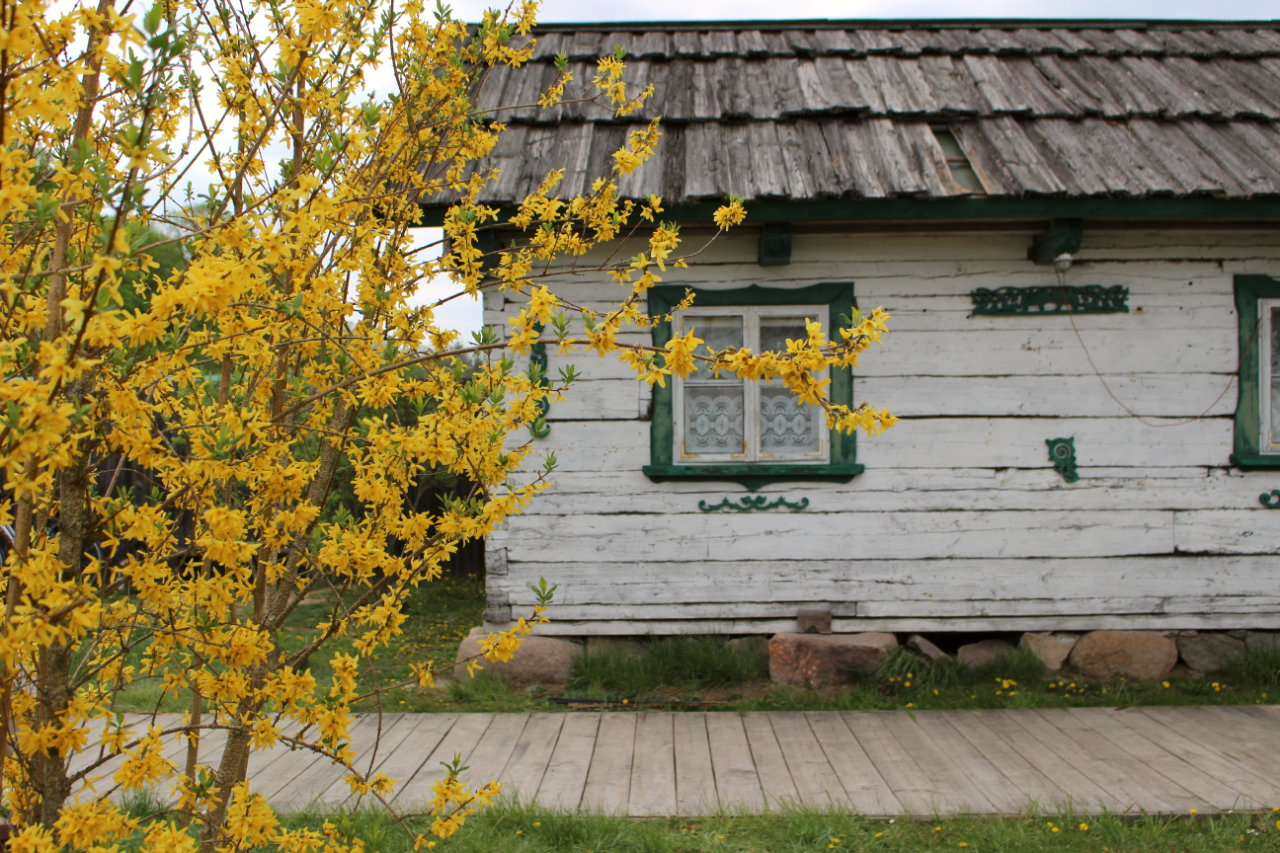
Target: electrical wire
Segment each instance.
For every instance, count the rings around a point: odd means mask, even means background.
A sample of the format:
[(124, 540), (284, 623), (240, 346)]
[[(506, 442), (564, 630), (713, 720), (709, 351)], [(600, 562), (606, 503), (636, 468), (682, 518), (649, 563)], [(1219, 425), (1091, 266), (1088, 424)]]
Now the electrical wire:
[[(1245, 359), (1257, 339), (1261, 326), (1261, 316), (1256, 324), (1250, 341), (1242, 352), (1236, 368), (1230, 375), (1226, 387), (1200, 414), (1194, 417), (1170, 423), (1159, 423), (1150, 421), (1133, 411), (1118, 398), (1094, 363), (1091, 354), (1078, 329), (1072, 312), (1066, 312), (1075, 335), (1091, 368), (1110, 398), (1128, 415), (1146, 426), (1157, 428), (1176, 427), (1194, 423), (1206, 417), (1228, 392), (1235, 383)], [(1055, 271), (1061, 291), (1061, 296), (1065, 305), (1065, 273), (1055, 266)]]

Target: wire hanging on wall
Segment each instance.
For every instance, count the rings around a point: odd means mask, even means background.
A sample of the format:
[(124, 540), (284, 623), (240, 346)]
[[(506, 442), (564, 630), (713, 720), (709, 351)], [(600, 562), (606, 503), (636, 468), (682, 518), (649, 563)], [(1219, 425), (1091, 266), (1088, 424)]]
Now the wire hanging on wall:
[[(1220, 394), (1198, 416), (1171, 423), (1155, 423), (1136, 413), (1118, 398), (1094, 363), (1091, 354), (1078, 329), (1073, 315), (1067, 312), (1074, 333), (1092, 370), (1112, 400), (1130, 417), (1149, 427), (1158, 428), (1177, 427), (1194, 423), (1206, 417), (1228, 392), (1236, 381), (1245, 358), (1257, 339), (1261, 325), (1261, 319), (1256, 325), (1249, 343), (1242, 352), (1235, 370), (1231, 373), (1226, 386)], [(1063, 254), (1054, 258), (1053, 267), (1060, 287), (1065, 290), (1065, 275), (1073, 267), (1074, 260), (1070, 254)]]

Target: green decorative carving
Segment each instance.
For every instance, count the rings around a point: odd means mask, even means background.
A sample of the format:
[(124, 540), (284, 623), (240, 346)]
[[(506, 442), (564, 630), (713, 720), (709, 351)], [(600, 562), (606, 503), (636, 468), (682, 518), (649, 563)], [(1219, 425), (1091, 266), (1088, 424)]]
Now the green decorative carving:
[(1055, 470), (1059, 472), (1067, 483), (1075, 482), (1079, 479), (1074, 448), (1074, 437), (1064, 438), (1047, 439), (1046, 443), (1049, 448), (1049, 456), (1054, 465)]
[(978, 288), (970, 293), (974, 304), (973, 315), (1003, 316), (1033, 314), (1086, 314), (1127, 313), (1128, 288), (1121, 285), (1107, 287), (1098, 285), (1071, 286), (1065, 285), (1025, 286), (1024, 287)]
[(803, 498), (799, 501), (794, 503), (780, 497), (770, 502), (767, 495), (743, 496), (736, 503), (727, 497), (720, 503), (715, 505), (710, 505), (705, 501), (699, 501), (699, 509), (705, 513), (713, 512), (723, 509), (731, 509), (739, 512), (774, 509), (781, 506), (796, 510), (804, 510), (809, 504), (809, 498)]
[[(538, 386), (546, 388), (551, 386), (547, 373), (548, 369), (548, 362), (546, 350), (547, 343), (539, 342), (530, 345), (530, 378), (536, 377)], [(529, 426), (530, 434), (536, 439), (545, 438), (550, 432), (550, 425), (545, 422), (545, 418), (549, 412), (550, 404), (549, 400), (543, 399), (539, 405), (540, 419)], [(543, 326), (540, 322), (533, 327), (540, 335), (543, 330)]]
[(1273, 509), (1280, 509), (1280, 489), (1276, 489), (1268, 493), (1264, 493), (1259, 496), (1260, 503), (1265, 507)]

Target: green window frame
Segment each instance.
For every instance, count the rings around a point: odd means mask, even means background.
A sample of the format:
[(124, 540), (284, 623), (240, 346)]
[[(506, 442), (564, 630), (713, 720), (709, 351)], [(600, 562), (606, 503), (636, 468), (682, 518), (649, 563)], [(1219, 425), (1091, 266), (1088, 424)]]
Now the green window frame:
[[(856, 460), (856, 435), (830, 430), (828, 462), (820, 463), (676, 464), (674, 460), (674, 381), (654, 388), (650, 464), (642, 467), (643, 473), (654, 482), (699, 480), (737, 482), (753, 491), (765, 485), (784, 482), (829, 482), (846, 483), (865, 470)], [(828, 305), (826, 332), (841, 327), (841, 316), (848, 318), (854, 305), (854, 286), (852, 282), (832, 282), (797, 288), (768, 288), (757, 285), (731, 289), (694, 289), (694, 309), (712, 307), (799, 306)], [(657, 286), (648, 291), (649, 314), (666, 315), (685, 298), (687, 288), (678, 286)], [(852, 369), (834, 366), (830, 371), (829, 399), (836, 404), (852, 406)], [(672, 335), (671, 323), (665, 321), (654, 326), (652, 332), (653, 345), (663, 348)]]
[(1264, 364), (1264, 355), (1269, 354), (1272, 330), (1261, 308), (1268, 300), (1280, 300), (1280, 280), (1260, 275), (1237, 275), (1234, 279), (1235, 300), (1239, 323), (1239, 351), (1242, 355), (1239, 372), (1239, 394), (1234, 427), (1234, 451), (1230, 462), (1243, 469), (1280, 469), (1280, 447), (1264, 446), (1267, 415), (1263, 408), (1263, 400), (1267, 397), (1264, 376), (1269, 373), (1269, 364)]

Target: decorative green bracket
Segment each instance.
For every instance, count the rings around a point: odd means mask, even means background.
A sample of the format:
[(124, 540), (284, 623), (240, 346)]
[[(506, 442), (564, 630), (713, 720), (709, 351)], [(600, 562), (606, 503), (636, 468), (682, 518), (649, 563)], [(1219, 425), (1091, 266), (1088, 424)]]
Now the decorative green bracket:
[(1081, 219), (1061, 218), (1052, 220), (1048, 229), (1033, 238), (1033, 243), (1028, 252), (1028, 258), (1038, 265), (1048, 265), (1053, 263), (1055, 258), (1063, 254), (1073, 254), (1080, 251), (1083, 239), (1083, 223)]
[(1064, 438), (1047, 439), (1046, 443), (1049, 448), (1049, 456), (1054, 465), (1055, 470), (1059, 472), (1067, 483), (1075, 482), (1079, 479), (1074, 447), (1074, 437)]
[(1260, 503), (1265, 507), (1273, 509), (1280, 509), (1280, 489), (1276, 489), (1268, 493), (1264, 493), (1259, 496)]
[(972, 315), (1002, 316), (1036, 314), (1087, 314), (1128, 313), (1129, 288), (1121, 285), (1110, 286), (1094, 285), (1075, 286), (1065, 285), (1025, 286), (1024, 287), (978, 288), (971, 292), (974, 308)]
[[(530, 345), (530, 377), (534, 375), (534, 365), (541, 368), (538, 380), (538, 385), (543, 388), (550, 387), (550, 381), (547, 374), (548, 368), (548, 360), (546, 351), (547, 343), (538, 342)], [(536, 439), (545, 438), (550, 432), (551, 426), (544, 421), (549, 412), (550, 402), (544, 398), (539, 405), (539, 413), (543, 420), (529, 425), (530, 434)], [(533, 326), (540, 336), (543, 330), (543, 325), (539, 323)]]
[(791, 225), (784, 223), (767, 223), (762, 227), (759, 245), (759, 256), (758, 261), (761, 266), (781, 266), (790, 264), (792, 251), (792, 234)]
[(723, 509), (730, 509), (741, 512), (760, 510), (768, 510), (783, 506), (795, 510), (804, 510), (809, 504), (809, 498), (803, 498), (794, 504), (781, 497), (769, 503), (767, 494), (757, 496), (745, 496), (735, 503), (726, 497), (720, 504), (710, 505), (705, 501), (699, 501), (699, 509), (705, 513), (713, 512)]

